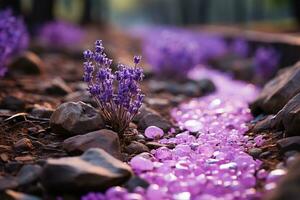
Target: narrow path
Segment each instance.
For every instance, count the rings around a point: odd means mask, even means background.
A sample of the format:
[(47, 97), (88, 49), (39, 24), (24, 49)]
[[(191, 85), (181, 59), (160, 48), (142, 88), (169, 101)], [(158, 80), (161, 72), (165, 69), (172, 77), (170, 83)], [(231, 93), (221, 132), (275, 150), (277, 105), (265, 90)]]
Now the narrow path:
[(152, 151), (154, 169), (144, 172), (139, 173), (139, 175), (154, 184), (148, 191), (146, 196), (150, 199), (170, 199), (187, 200), (191, 199), (200, 200), (209, 200), (220, 199), (224, 200), (239, 199), (254, 199), (260, 197), (255, 189), (256, 181), (255, 172), (259, 169), (261, 162), (258, 160), (254, 160), (251, 156), (244, 152), (246, 147), (251, 147), (255, 146), (255, 142), (262, 142), (259, 140), (255, 141), (251, 140), (243, 134), (247, 131), (247, 122), (251, 121), (251, 116), (248, 104), (257, 94), (257, 89), (252, 85), (233, 80), (229, 77), (219, 72), (203, 68), (192, 72), (190, 77), (195, 79), (204, 78), (209, 78), (213, 80), (217, 87), (217, 92), (211, 95), (201, 98), (194, 99), (187, 103), (183, 103), (172, 111), (171, 115), (178, 123), (180, 127), (189, 130), (169, 139), (162, 139), (160, 143), (175, 143), (176, 147), (171, 150), (166, 148), (162, 148)]

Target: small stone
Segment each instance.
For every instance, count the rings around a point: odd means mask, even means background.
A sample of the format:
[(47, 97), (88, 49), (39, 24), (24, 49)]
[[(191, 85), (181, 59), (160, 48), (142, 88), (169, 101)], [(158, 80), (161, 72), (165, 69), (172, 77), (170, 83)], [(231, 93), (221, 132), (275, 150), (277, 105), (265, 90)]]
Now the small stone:
[(7, 109), (15, 111), (24, 110), (25, 108), (25, 102), (22, 100), (14, 96), (5, 96), (0, 103), (0, 108), (3, 109)]
[(0, 157), (3, 162), (7, 162), (9, 159), (8, 155), (6, 153), (2, 153), (1, 152)]
[(33, 146), (31, 140), (27, 138), (23, 138), (21, 139), (14, 144), (14, 148), (19, 151), (29, 150), (33, 149)]
[(42, 200), (41, 198), (31, 195), (19, 192), (18, 192), (11, 190), (6, 190), (5, 193), (5, 199), (14, 200)]
[(125, 151), (130, 154), (138, 154), (144, 152), (149, 152), (149, 148), (145, 145), (139, 142), (133, 141), (129, 144), (129, 145), (125, 147)]
[(15, 157), (15, 159), (16, 161), (25, 162), (33, 161), (34, 159), (34, 157), (30, 155), (25, 155), (27, 156), (21, 156)]
[(198, 81), (197, 80), (197, 84), (199, 88), (202, 95), (208, 94), (215, 91), (216, 90), (216, 86), (215, 85), (211, 79), (202, 79)]
[(160, 128), (156, 126), (150, 126), (148, 127), (147, 127), (144, 133), (147, 138), (153, 139), (157, 139), (163, 137), (164, 133), (164, 131)]
[(43, 73), (45, 66), (44, 62), (36, 54), (28, 51), (15, 58), (9, 66), (9, 73), (15, 75), (39, 75), (39, 74)]
[(138, 176), (134, 176), (128, 180), (125, 184), (124, 187), (129, 190), (127, 191), (134, 192), (134, 190), (138, 187), (144, 188), (144, 189), (148, 188), (149, 184), (146, 180), (143, 179)]
[(153, 170), (154, 166), (152, 162), (153, 161), (151, 161), (140, 155), (136, 155), (138, 156), (133, 157), (130, 162), (131, 167), (136, 170), (145, 171)]
[(253, 148), (249, 150), (249, 154), (253, 157), (255, 158), (259, 158), (260, 154), (262, 153), (262, 149), (258, 148)]
[(93, 131), (105, 128), (105, 125), (100, 115), (96, 109), (82, 102), (67, 102), (60, 105), (54, 112), (51, 116), (50, 121), (50, 126), (52, 130), (56, 133), (66, 134), (73, 135), (84, 134)]
[(58, 95), (58, 96), (62, 95), (66, 95), (72, 92), (72, 89), (66, 84), (64, 80), (58, 77), (56, 78), (54, 78), (51, 82), (46, 84), (44, 87), (45, 92), (50, 95)]
[(121, 155), (120, 144), (118, 134), (110, 130), (106, 129), (101, 129), (103, 130), (100, 130), (88, 133), (87, 134), (74, 136), (67, 139), (63, 142), (63, 147), (66, 151), (71, 153), (73, 152), (78, 153), (82, 153), (87, 150), (91, 148), (100, 148), (104, 150), (116, 158), (121, 159)]
[(54, 111), (54, 109), (41, 106), (36, 104), (32, 110), (31, 113), (32, 116), (40, 118), (50, 118)]
[(300, 151), (300, 136), (292, 136), (294, 137), (289, 137), (281, 139), (277, 141), (277, 145), (283, 153), (284, 152), (291, 151), (293, 150)]
[(132, 171), (128, 165), (116, 159), (112, 156), (107, 153), (101, 149), (93, 148), (86, 151), (82, 156), (78, 157), (65, 157), (57, 159), (48, 159), (45, 164), (42, 171), (41, 180), (43, 185), (48, 191), (63, 192), (72, 192), (76, 191), (80, 192), (98, 191), (105, 190), (113, 186), (119, 185), (125, 183), (132, 175)]
[(167, 145), (163, 144), (157, 142), (152, 141), (148, 142), (147, 141), (146, 146), (149, 147), (151, 149), (156, 149), (162, 147), (167, 147), (165, 146)]

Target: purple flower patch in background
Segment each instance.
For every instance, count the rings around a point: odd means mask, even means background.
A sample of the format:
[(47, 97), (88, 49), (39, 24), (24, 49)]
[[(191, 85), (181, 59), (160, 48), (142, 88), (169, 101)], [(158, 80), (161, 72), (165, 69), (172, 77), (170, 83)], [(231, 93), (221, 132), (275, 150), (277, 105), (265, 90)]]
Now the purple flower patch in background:
[(27, 29), (22, 18), (19, 18), (12, 15), (12, 11), (8, 9), (9, 10), (0, 11), (0, 77), (4, 76), (7, 69), (6, 67), (10, 59), (24, 50), (28, 47), (29, 37), (27, 30)]
[(261, 47), (257, 49), (254, 56), (254, 64), (255, 70), (258, 75), (262, 77), (267, 78), (271, 77), (277, 70), (279, 63), (280, 59), (280, 55), (274, 48), (270, 47)]
[(48, 23), (41, 27), (38, 34), (38, 40), (44, 45), (51, 46), (49, 47), (56, 48), (66, 48), (78, 43), (83, 40), (84, 35), (84, 31), (78, 26), (68, 22), (60, 21), (54, 21)]

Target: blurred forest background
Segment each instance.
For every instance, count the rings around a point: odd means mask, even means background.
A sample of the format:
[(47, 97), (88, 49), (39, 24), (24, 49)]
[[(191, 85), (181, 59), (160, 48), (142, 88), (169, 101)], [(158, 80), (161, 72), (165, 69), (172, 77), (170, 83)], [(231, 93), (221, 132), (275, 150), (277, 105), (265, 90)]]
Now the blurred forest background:
[(55, 19), (62, 19), (74, 22), (83, 23), (88, 23), (92, 22), (101, 23), (107, 23), (125, 26), (162, 24), (177, 25), (210, 24), (237, 24), (246, 26), (255, 22), (268, 22), (293, 23), (295, 20), (300, 22), (300, 16), (299, 12), (300, 0), (0, 0), (0, 4), (1, 8), (10, 7), (17, 13), (23, 13), (27, 22), (31, 26)]

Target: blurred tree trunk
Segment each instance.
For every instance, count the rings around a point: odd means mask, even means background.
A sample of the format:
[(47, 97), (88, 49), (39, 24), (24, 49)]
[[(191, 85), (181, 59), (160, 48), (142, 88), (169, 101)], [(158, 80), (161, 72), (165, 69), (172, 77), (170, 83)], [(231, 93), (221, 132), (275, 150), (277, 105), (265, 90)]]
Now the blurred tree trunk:
[(300, 0), (290, 0), (291, 4), (291, 6), (293, 13), (295, 19), (299, 26), (300, 24)]
[(83, 15), (82, 13), (81, 23), (83, 24), (87, 24), (91, 22), (91, 0), (84, 0)]

